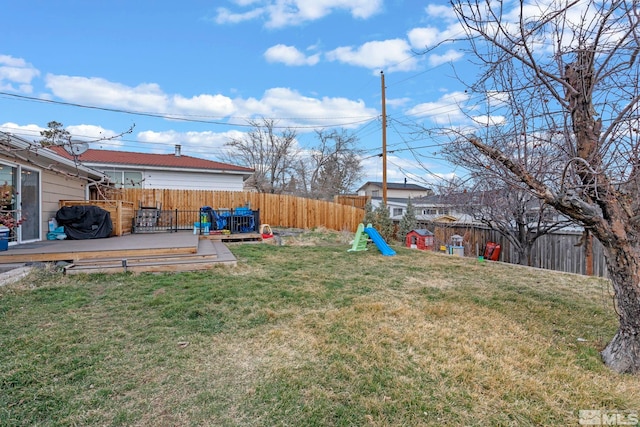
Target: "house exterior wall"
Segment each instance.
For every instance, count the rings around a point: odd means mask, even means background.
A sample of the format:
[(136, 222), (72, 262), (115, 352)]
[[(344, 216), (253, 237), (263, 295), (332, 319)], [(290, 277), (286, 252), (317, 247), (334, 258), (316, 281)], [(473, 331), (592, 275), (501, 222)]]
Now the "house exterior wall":
[(66, 176), (46, 169), (40, 168), (32, 164), (22, 162), (11, 159), (4, 156), (0, 156), (0, 161), (6, 164), (19, 166), (38, 171), (40, 175), (40, 192), (39, 196), (40, 202), (40, 239), (44, 239), (48, 230), (48, 220), (54, 216), (59, 208), (59, 199), (85, 200), (85, 196), (86, 178), (74, 177)]
[(142, 174), (142, 181), (139, 187), (134, 185), (133, 188), (152, 189), (185, 190), (241, 191), (243, 191), (244, 187), (243, 174), (238, 174), (219, 172), (206, 172), (190, 171), (186, 169), (178, 170), (168, 170), (154, 169), (142, 166), (91, 164), (87, 163), (87, 165), (108, 174), (119, 172), (138, 172)]
[(143, 170), (143, 179), (142, 188), (147, 189), (176, 189), (226, 191), (243, 191), (243, 179), (242, 175), (238, 175), (221, 173), (203, 173), (183, 171), (179, 172), (175, 171)]
[[(433, 193), (429, 190), (403, 189), (395, 189), (387, 188), (387, 198), (409, 198), (425, 197), (430, 195)], [(367, 184), (358, 191), (358, 195), (362, 196), (377, 197), (382, 197), (382, 188), (375, 184)]]
[(85, 200), (86, 179), (71, 177), (55, 173), (51, 171), (41, 170), (41, 181), (42, 185), (41, 194), (41, 204), (42, 236), (45, 236), (48, 230), (48, 220), (54, 217), (59, 208), (59, 200)]
[[(447, 222), (474, 223), (474, 219), (469, 215), (456, 211), (454, 206), (445, 205), (441, 203), (433, 203), (412, 198), (412, 203), (416, 217), (418, 222), (433, 221)], [(388, 200), (387, 205), (389, 209), (391, 219), (395, 222), (399, 222), (406, 212), (407, 199), (398, 198), (393, 200)], [(381, 199), (372, 199), (372, 205), (374, 209), (381, 205)]]

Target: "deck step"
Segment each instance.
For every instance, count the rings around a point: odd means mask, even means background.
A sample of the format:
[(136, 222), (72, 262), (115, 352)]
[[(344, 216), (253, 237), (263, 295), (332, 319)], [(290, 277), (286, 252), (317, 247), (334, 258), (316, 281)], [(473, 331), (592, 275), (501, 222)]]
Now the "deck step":
[(236, 234), (223, 234), (209, 235), (205, 235), (199, 236), (203, 239), (218, 241), (227, 242), (249, 242), (262, 241), (262, 235), (258, 233), (240, 233)]
[(169, 272), (192, 271), (208, 270), (220, 265), (233, 266), (237, 265), (237, 261), (185, 260), (179, 261), (139, 263), (126, 266), (114, 264), (75, 266), (77, 265), (71, 265), (65, 268), (65, 274), (119, 273), (126, 272), (140, 273), (145, 272)]
[(197, 252), (171, 254), (161, 255), (163, 254), (143, 255), (133, 255), (134, 252), (130, 253), (129, 256), (110, 256), (101, 258), (83, 259), (76, 261), (73, 264), (77, 266), (94, 265), (116, 265), (114, 264), (122, 265), (122, 260), (127, 260), (127, 264), (131, 265), (141, 263), (154, 263), (188, 260), (213, 260), (217, 259), (217, 252), (212, 242), (206, 240), (200, 239), (197, 244)]
[(37, 262), (54, 262), (63, 261), (68, 264), (65, 270), (68, 274), (105, 272), (106, 273), (116, 273), (125, 271), (122, 260), (126, 260), (126, 270), (130, 272), (168, 272), (206, 270), (218, 265), (237, 265), (236, 259), (226, 245), (219, 241), (199, 238), (202, 236), (186, 233), (164, 233), (120, 236), (106, 239), (50, 241), (40, 241), (16, 246), (0, 253), (0, 266), (9, 264)]
[(119, 258), (110, 258), (79, 261), (64, 268), (66, 274), (113, 273), (131, 272), (135, 273), (150, 272), (171, 272), (207, 270), (219, 265), (235, 266), (238, 262), (224, 244), (210, 241), (206, 239), (199, 239), (198, 250), (196, 254), (167, 257), (135, 257), (123, 259)]

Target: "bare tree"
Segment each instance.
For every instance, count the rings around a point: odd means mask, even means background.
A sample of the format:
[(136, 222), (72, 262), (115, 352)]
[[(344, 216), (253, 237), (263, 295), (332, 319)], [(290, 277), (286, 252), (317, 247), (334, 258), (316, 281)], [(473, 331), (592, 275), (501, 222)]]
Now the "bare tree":
[(298, 152), (296, 145), (296, 132), (290, 129), (286, 129), (277, 134), (275, 120), (263, 119), (262, 121), (250, 120), (251, 130), (241, 138), (233, 139), (226, 143), (229, 151), (226, 157), (231, 161), (254, 169), (254, 174), (250, 181), (257, 191), (264, 193), (283, 193), (291, 183), (293, 168)]
[[(480, 153), (464, 139), (458, 139), (444, 149), (443, 153), (449, 161), (470, 171), (470, 178), (465, 185), (465, 191), (456, 190), (451, 197), (458, 211), (466, 213), (479, 222), (496, 231), (511, 243), (517, 255), (516, 262), (522, 265), (531, 265), (531, 251), (536, 241), (543, 236), (571, 224), (571, 220), (560, 214), (551, 206), (538, 198), (532, 191), (513, 182), (513, 177), (497, 164)], [(505, 126), (492, 126), (492, 142), (528, 169), (540, 181), (552, 184), (553, 172), (559, 170), (558, 157), (553, 151), (553, 146), (543, 141), (543, 136), (528, 135), (524, 132), (516, 136), (511, 135), (500, 142), (496, 134), (502, 130)], [(511, 117), (505, 132), (510, 133), (513, 128), (518, 128), (524, 125), (522, 115)]]
[[(544, 142), (537, 147), (553, 146), (553, 151), (564, 167), (551, 170), (552, 176), (542, 178), (502, 144), (503, 139), (480, 134), (467, 136), (465, 140), (487, 159), (499, 163), (501, 172), (507, 172), (511, 184), (532, 192), (546, 203), (582, 225), (602, 243), (607, 259), (608, 273), (613, 285), (616, 308), (619, 318), (619, 330), (601, 353), (606, 365), (618, 372), (640, 372), (640, 215), (640, 159), (638, 107), (640, 70), (637, 55), (640, 50), (637, 1), (615, 0), (604, 2), (593, 0), (562, 0), (534, 2), (516, 1), (516, 10), (506, 10), (507, 3), (488, 0), (453, 0), (453, 6), (467, 33), (475, 54), (485, 71), (478, 80), (481, 84), (471, 87), (479, 96), (489, 88), (519, 102), (504, 103), (504, 117), (523, 116), (518, 128), (506, 121), (499, 127), (502, 135), (510, 134), (513, 140), (523, 135), (543, 136)], [(534, 144), (527, 144), (527, 149), (535, 149)]]
[(318, 144), (309, 150), (309, 155), (299, 159), (296, 165), (296, 182), (298, 186), (298, 192), (308, 197), (323, 199), (329, 199), (338, 194), (342, 194), (350, 191), (362, 176), (362, 169), (359, 151), (355, 148), (358, 141), (356, 136), (344, 130), (320, 131), (316, 132)]
[[(86, 141), (73, 141), (73, 135), (66, 129), (62, 123), (55, 121), (51, 121), (47, 123), (48, 128), (40, 132), (42, 138), (36, 142), (42, 147), (59, 146), (63, 147), (73, 158), (76, 168), (81, 162), (79, 157), (81, 152), (76, 149), (84, 144), (115, 140), (134, 131), (135, 123), (126, 131), (116, 134), (102, 136)], [(92, 193), (95, 191), (98, 194), (92, 194), (93, 199), (98, 195), (106, 200), (112, 199), (112, 197), (117, 191), (111, 182), (101, 180), (95, 181), (91, 187)]]
[(493, 180), (479, 179), (475, 184), (472, 190), (458, 194), (457, 203), (463, 202), (455, 209), (469, 215), (475, 220), (496, 231), (510, 242), (517, 256), (516, 263), (523, 265), (532, 265), (531, 252), (536, 241), (543, 236), (573, 223), (558, 213), (555, 209), (541, 200), (531, 192), (510, 184)]

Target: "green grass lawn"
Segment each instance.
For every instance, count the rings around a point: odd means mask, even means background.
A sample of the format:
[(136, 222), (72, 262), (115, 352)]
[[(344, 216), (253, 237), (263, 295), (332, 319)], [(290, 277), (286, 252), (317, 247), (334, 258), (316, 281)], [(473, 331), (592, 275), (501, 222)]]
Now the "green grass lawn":
[(315, 233), (287, 240), (283, 246), (260, 244), (230, 246), (239, 261), (238, 268), (217, 268), (206, 273), (64, 276), (51, 270), (36, 271), (19, 283), (0, 288), (0, 426), (266, 426), (577, 425), (579, 409), (640, 410), (639, 376), (616, 375), (601, 364), (598, 352), (615, 331), (617, 325), (609, 285), (603, 280), (398, 248), (396, 257), (382, 257), (373, 245), (367, 252), (347, 253), (350, 246), (341, 233)]

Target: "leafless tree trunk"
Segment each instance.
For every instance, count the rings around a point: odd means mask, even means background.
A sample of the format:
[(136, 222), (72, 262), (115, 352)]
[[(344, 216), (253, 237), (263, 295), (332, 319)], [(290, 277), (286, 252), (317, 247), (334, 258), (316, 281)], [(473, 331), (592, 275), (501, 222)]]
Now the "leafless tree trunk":
[(456, 211), (463, 212), (471, 216), (475, 220), (496, 231), (510, 242), (518, 257), (516, 262), (522, 265), (531, 265), (531, 252), (536, 241), (543, 236), (568, 225), (573, 222), (564, 217), (529, 191), (494, 179), (489, 180), (476, 178), (472, 188), (454, 198), (453, 204), (457, 204)]
[(282, 193), (291, 181), (294, 163), (298, 154), (296, 146), (296, 132), (290, 129), (286, 129), (277, 134), (274, 120), (265, 119), (261, 121), (250, 121), (251, 130), (241, 138), (229, 140), (226, 145), (229, 151), (226, 157), (229, 161), (241, 164), (254, 169), (254, 174), (249, 184), (254, 186), (258, 192), (267, 193)]
[(332, 199), (335, 195), (347, 192), (355, 185), (362, 175), (362, 168), (358, 150), (356, 149), (357, 137), (344, 130), (340, 131), (334, 130), (332, 131), (316, 131), (318, 144), (310, 149), (308, 154), (299, 159), (296, 165), (296, 181), (299, 187), (298, 191), (304, 196), (321, 199)]
[[(556, 0), (532, 5), (521, 0), (515, 10), (506, 10), (507, 2), (453, 0), (453, 6), (469, 36), (475, 54), (486, 70), (476, 88), (488, 88), (522, 102), (527, 111), (516, 110), (513, 103), (504, 104), (504, 117), (524, 114), (526, 128), (510, 128), (507, 121), (499, 128), (503, 136), (510, 131), (513, 139), (523, 134), (541, 136), (564, 166), (543, 178), (490, 137), (475, 135), (464, 138), (488, 159), (498, 163), (510, 176), (513, 184), (533, 192), (537, 197), (582, 225), (602, 243), (606, 252), (608, 269), (615, 293), (615, 302), (620, 324), (617, 333), (601, 353), (605, 364), (618, 372), (638, 372), (640, 368), (640, 218), (637, 214), (640, 202), (639, 146), (638, 89), (639, 66), (636, 59), (639, 50), (638, 1), (613, 0), (608, 2)], [(510, 81), (504, 80), (504, 69), (512, 70)], [(537, 105), (525, 100), (538, 100)]]

